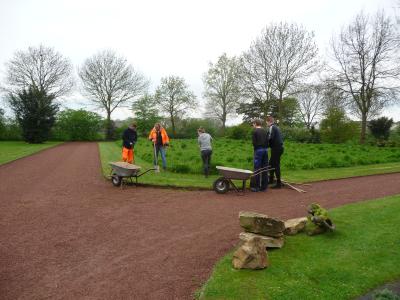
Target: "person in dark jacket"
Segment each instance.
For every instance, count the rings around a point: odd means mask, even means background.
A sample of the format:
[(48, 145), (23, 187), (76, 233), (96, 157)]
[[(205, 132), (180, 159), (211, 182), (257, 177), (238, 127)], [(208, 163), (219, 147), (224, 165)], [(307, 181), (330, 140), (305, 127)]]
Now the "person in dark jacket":
[(123, 139), (122, 160), (125, 162), (132, 163), (130, 164), (134, 163), (134, 146), (137, 141), (137, 134), (136, 130), (137, 124), (133, 123), (125, 130), (124, 130), (122, 138)]
[(269, 162), (270, 168), (271, 168), (269, 180), (270, 183), (274, 182), (274, 174), (276, 174), (276, 184), (271, 188), (281, 188), (282, 186), (281, 178), (280, 163), (281, 156), (284, 151), (283, 144), (283, 140), (281, 132), (279, 128), (276, 124), (274, 119), (272, 116), (268, 116), (266, 121), (269, 128), (268, 135), (268, 144), (271, 150), (271, 154)]
[[(254, 129), (252, 135), (252, 140), (254, 151), (254, 173), (263, 168), (267, 168), (268, 164), (267, 141), (268, 143), (267, 137), (267, 133), (265, 129), (261, 127), (263, 122), (260, 120), (254, 120), (253, 125)], [(251, 183), (251, 189), (253, 192), (264, 191), (268, 188), (268, 172), (261, 172), (261, 173), (253, 177)]]

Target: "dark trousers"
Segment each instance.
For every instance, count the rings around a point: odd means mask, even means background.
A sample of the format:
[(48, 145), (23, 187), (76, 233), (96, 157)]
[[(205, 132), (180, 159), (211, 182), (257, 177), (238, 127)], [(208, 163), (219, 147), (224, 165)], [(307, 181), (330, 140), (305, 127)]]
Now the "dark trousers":
[(207, 176), (209, 175), (209, 169), (211, 161), (212, 150), (202, 150), (201, 152), (201, 156), (203, 163), (204, 174)]
[(280, 163), (281, 155), (282, 155), (284, 151), (283, 147), (278, 147), (280, 148), (271, 148), (271, 156), (269, 162), (270, 168), (272, 168), (275, 170), (271, 170), (270, 173), (270, 180), (273, 180), (274, 176), (274, 172), (276, 174), (277, 182), (280, 183), (281, 181)]
[[(266, 148), (259, 148), (254, 151), (254, 172), (256, 172), (262, 168), (266, 168), (268, 165), (268, 153)], [(251, 183), (251, 187), (256, 188), (263, 190), (267, 189), (268, 185), (268, 172), (263, 172), (253, 177)]]

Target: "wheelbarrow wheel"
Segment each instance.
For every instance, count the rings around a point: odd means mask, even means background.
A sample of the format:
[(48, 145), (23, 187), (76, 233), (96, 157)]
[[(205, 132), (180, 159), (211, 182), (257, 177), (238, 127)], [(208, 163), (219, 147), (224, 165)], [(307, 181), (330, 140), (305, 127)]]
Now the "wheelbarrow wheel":
[(121, 176), (113, 175), (111, 179), (112, 180), (112, 184), (117, 187), (121, 186), (122, 182), (122, 178)]
[(229, 190), (229, 186), (230, 186), (229, 182), (226, 178), (222, 177), (220, 177), (215, 181), (213, 185), (213, 189), (214, 189), (216, 193), (220, 194), (224, 194), (225, 193)]

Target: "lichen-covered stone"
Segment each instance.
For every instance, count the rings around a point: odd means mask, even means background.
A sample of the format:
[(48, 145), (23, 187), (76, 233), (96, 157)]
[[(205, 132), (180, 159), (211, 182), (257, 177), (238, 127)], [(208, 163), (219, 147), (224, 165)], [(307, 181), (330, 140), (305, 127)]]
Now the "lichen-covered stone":
[(244, 232), (240, 233), (239, 238), (242, 242), (243, 243), (255, 237), (256, 237), (260, 238), (265, 248), (282, 248), (284, 244), (284, 237), (274, 238), (276, 237), (270, 237), (252, 233), (247, 232)]
[(276, 218), (271, 218), (266, 215), (253, 212), (240, 212), (239, 214), (240, 226), (247, 232), (259, 234), (272, 237), (283, 237), (283, 232), (285, 228), (284, 222)]
[(306, 226), (306, 233), (309, 235), (314, 235), (318, 234), (323, 233), (329, 230), (335, 230), (335, 226), (328, 216), (327, 210), (323, 208), (318, 204), (317, 203), (313, 203), (307, 207), (309, 208), (307, 209), (309, 214), (307, 218), (308, 220)]
[(289, 235), (294, 235), (303, 230), (304, 230), (305, 226), (307, 222), (307, 218), (305, 217), (300, 218), (290, 219), (284, 222), (285, 226), (285, 229), (284, 234)]
[(263, 243), (259, 237), (254, 237), (244, 243), (234, 252), (232, 262), (233, 267), (237, 269), (262, 269), (266, 268), (269, 264), (267, 254), (265, 247)]

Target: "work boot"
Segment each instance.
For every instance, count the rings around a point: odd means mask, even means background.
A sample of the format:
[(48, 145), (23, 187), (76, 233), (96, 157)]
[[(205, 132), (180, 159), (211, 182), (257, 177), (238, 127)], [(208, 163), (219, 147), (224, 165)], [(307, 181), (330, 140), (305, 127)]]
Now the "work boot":
[(271, 177), (270, 175), (268, 182), (268, 184), (272, 184), (275, 183), (274, 177)]
[(270, 188), (274, 189), (278, 189), (282, 188), (283, 185), (282, 184), (280, 180), (278, 180), (275, 185)]

